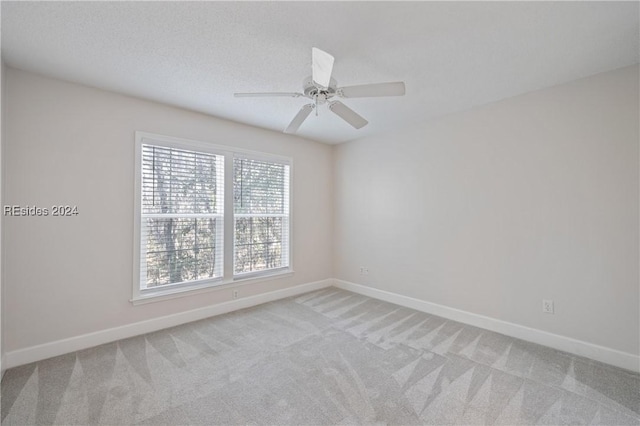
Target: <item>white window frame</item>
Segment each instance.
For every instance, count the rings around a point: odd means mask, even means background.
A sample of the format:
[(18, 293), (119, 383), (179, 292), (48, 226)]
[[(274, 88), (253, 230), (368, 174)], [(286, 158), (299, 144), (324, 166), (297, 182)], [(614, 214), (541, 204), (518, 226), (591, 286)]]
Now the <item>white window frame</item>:
[[(135, 305), (191, 295), (203, 292), (236, 287), (247, 283), (285, 277), (294, 274), (292, 246), (293, 217), (292, 204), (293, 160), (288, 157), (242, 149), (200, 141), (136, 131), (135, 135), (134, 220), (133, 263), (133, 289), (131, 302)], [(153, 145), (208, 153), (223, 156), (224, 160), (224, 210), (222, 214), (223, 222), (223, 274), (221, 278), (208, 279), (160, 286), (141, 290), (141, 246), (144, 242), (141, 233), (142, 205), (142, 144)], [(233, 194), (233, 160), (235, 156), (279, 163), (289, 165), (289, 206), (288, 239), (286, 249), (288, 257), (288, 267), (279, 268), (234, 275), (235, 235), (234, 201)]]

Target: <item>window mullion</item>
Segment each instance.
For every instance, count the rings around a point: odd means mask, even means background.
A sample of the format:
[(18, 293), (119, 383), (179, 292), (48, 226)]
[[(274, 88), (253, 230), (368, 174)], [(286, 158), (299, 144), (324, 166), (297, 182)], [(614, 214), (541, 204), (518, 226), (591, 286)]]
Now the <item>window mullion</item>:
[(224, 238), (224, 242), (223, 246), (224, 250), (223, 262), (224, 268), (223, 275), (223, 279), (232, 279), (233, 274), (235, 250), (234, 245), (235, 232), (234, 207), (234, 162), (232, 153), (225, 153), (224, 170), (224, 222), (224, 230), (223, 234)]

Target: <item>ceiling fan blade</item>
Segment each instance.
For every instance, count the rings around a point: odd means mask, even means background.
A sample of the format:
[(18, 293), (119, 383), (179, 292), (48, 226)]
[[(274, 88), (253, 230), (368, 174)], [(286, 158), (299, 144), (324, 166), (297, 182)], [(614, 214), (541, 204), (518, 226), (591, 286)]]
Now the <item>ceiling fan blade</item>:
[(326, 52), (314, 47), (312, 49), (312, 78), (314, 83), (325, 88), (329, 87), (334, 61), (334, 57)]
[(234, 97), (299, 97), (304, 95), (301, 93), (278, 92), (277, 92), (266, 92), (262, 93), (234, 93)]
[(329, 109), (344, 120), (358, 130), (368, 124), (368, 121), (342, 103), (338, 101), (334, 101), (329, 103)]
[(308, 104), (303, 106), (291, 122), (284, 131), (284, 133), (292, 134), (296, 133), (298, 129), (312, 111), (315, 105), (312, 104)]
[(397, 96), (401, 96), (405, 95), (405, 86), (404, 82), (392, 82), (388, 83), (383, 83), (360, 85), (343, 87), (338, 89), (338, 94), (343, 97), (347, 98), (370, 97)]

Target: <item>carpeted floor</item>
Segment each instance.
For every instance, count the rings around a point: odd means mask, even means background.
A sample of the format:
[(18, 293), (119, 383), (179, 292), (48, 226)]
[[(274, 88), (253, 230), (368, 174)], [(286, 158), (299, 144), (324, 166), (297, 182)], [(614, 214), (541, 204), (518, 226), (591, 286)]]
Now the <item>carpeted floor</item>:
[(295, 297), (7, 370), (2, 383), (2, 424), (208, 424), (430, 424), (640, 424), (640, 376), (596, 362), (334, 288)]

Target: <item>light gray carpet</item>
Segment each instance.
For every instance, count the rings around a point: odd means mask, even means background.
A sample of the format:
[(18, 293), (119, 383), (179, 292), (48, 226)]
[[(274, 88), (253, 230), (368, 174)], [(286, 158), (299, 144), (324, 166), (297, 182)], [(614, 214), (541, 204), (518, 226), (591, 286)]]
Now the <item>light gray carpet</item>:
[(300, 296), (30, 364), (7, 371), (2, 384), (2, 424), (279, 424), (608, 424), (640, 424), (640, 375), (557, 351), (334, 288), (330, 288)]

